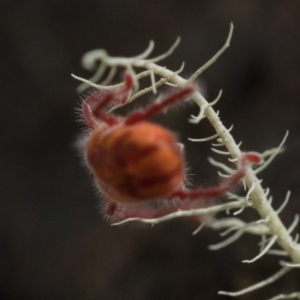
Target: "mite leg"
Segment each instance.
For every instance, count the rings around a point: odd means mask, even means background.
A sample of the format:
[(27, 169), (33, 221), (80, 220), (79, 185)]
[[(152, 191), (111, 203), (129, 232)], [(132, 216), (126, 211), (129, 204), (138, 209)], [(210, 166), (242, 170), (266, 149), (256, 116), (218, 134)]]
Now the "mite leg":
[(254, 152), (242, 153), (238, 166), (238, 171), (232, 176), (224, 181), (218, 186), (208, 188), (192, 190), (191, 191), (179, 190), (172, 193), (166, 198), (170, 200), (175, 198), (179, 198), (181, 200), (188, 200), (205, 199), (214, 198), (222, 196), (233, 186), (241, 179), (245, 176), (246, 168), (248, 163), (252, 163), (257, 164), (261, 162), (261, 158), (260, 154)]
[(183, 100), (192, 95), (195, 91), (195, 87), (190, 85), (190, 86), (185, 87), (173, 94), (164, 99), (159, 103), (155, 103), (147, 109), (144, 111), (138, 111), (128, 116), (124, 122), (125, 125), (131, 125), (142, 121), (160, 112), (167, 107), (175, 103)]
[(125, 83), (124, 87), (117, 89), (109, 91), (105, 91), (101, 90), (97, 91), (87, 98), (82, 104), (83, 116), (86, 124), (89, 128), (94, 129), (98, 126), (98, 122), (99, 120), (103, 121), (111, 126), (118, 124), (120, 121), (119, 119), (111, 115), (107, 114), (104, 110), (109, 103), (122, 104), (126, 102), (130, 95), (133, 85), (133, 78), (131, 74), (125, 74)]

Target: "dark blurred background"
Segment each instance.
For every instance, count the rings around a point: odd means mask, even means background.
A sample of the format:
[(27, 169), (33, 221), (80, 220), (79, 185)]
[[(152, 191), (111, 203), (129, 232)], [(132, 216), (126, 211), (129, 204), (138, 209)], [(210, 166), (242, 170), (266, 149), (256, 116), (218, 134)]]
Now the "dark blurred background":
[[(92, 300), (129, 299), (228, 299), (217, 295), (217, 290), (236, 290), (244, 288), (273, 274), (279, 267), (277, 257), (268, 256), (250, 265), (240, 263), (257, 255), (258, 237), (244, 236), (237, 243), (217, 252), (208, 251), (207, 246), (220, 241), (219, 234), (207, 228), (194, 237), (191, 233), (197, 226), (197, 222), (186, 220), (175, 220), (152, 227), (135, 223), (115, 228), (105, 222), (97, 209), (99, 198), (93, 191), (91, 180), (82, 166), (73, 145), (81, 128), (75, 120), (74, 108), (78, 106), (79, 96), (74, 92), (78, 83), (70, 77), (71, 72), (86, 78), (92, 75), (80, 68), (80, 60), (83, 53), (96, 48), (106, 48), (110, 54), (118, 56), (132, 56), (142, 53), (151, 38), (157, 43), (153, 55), (161, 54), (172, 44), (178, 35), (182, 37), (181, 44), (172, 57), (161, 63), (176, 71), (184, 60), (187, 64), (183, 75), (187, 76), (208, 60), (224, 43), (228, 33), (230, 20), (236, 25), (230, 49), (207, 71), (201, 76), (201, 86), (205, 87), (207, 98), (213, 100), (221, 87), (225, 93), (217, 106), (225, 126), (235, 125), (233, 134), (237, 141), (243, 140), (242, 149), (262, 151), (277, 146), (287, 130), (291, 131), (284, 151), (262, 175), (265, 187), (269, 186), (274, 197), (274, 206), (279, 207), (288, 189), (292, 191), (291, 201), (281, 217), (287, 225), (291, 223), (295, 213), (300, 213), (300, 155), (300, 1), (254, 0), (192, 1), (92, 0), (46, 0), (10, 1), (0, 0), (0, 8), (1, 131), (0, 180), (1, 187), (0, 210), (0, 300), (27, 299)], [(214, 133), (206, 121), (196, 125), (187, 124), (189, 114), (198, 112), (196, 106), (190, 105), (183, 109), (172, 111), (155, 119), (178, 133), (180, 138), (186, 145), (187, 158), (195, 185), (208, 186), (219, 182), (216, 170), (207, 163), (207, 156), (219, 157), (210, 151), (210, 145), (187, 142), (187, 137), (204, 137)], [(299, 288), (299, 271), (293, 271), (277, 283), (238, 299), (266, 299), (281, 292), (292, 292)]]

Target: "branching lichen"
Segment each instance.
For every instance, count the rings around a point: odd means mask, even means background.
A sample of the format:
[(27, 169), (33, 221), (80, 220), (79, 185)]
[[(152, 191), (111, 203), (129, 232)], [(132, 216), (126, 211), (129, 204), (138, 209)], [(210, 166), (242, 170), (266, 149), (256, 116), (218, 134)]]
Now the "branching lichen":
[[(205, 215), (214, 217), (218, 212), (225, 211), (234, 216), (222, 219), (217, 219), (213, 217), (207, 218), (204, 222), (193, 234), (197, 234), (204, 225), (217, 230), (224, 230), (221, 236), (231, 235), (218, 244), (210, 246), (210, 250), (217, 250), (230, 244), (246, 233), (261, 236), (260, 251), (256, 257), (242, 262), (253, 263), (266, 254), (280, 255), (291, 260), (287, 262), (280, 262), (281, 268), (276, 273), (265, 280), (237, 292), (230, 292), (220, 291), (219, 294), (235, 297), (248, 293), (272, 283), (290, 271), (300, 266), (300, 246), (291, 235), (299, 220), (297, 215), (290, 227), (286, 227), (280, 219), (279, 214), (287, 204), (290, 196), (289, 191), (283, 203), (276, 211), (272, 206), (272, 199), (269, 195), (269, 189), (264, 189), (257, 175), (265, 169), (282, 150), (287, 137), (287, 133), (277, 148), (265, 151), (262, 155), (265, 159), (265, 163), (255, 169), (248, 167), (244, 180), (244, 184), (246, 191), (244, 196), (234, 195), (228, 192), (228, 202), (210, 207), (179, 211), (154, 219), (130, 218), (112, 225), (120, 225), (126, 222), (138, 221), (154, 225), (162, 222), (181, 217)], [(179, 43), (179, 38), (166, 53), (154, 58), (148, 58), (154, 48), (154, 44), (151, 40), (148, 48), (141, 54), (133, 58), (113, 57), (109, 56), (105, 50), (95, 50), (85, 54), (82, 61), (83, 67), (94, 72), (93, 76), (88, 80), (72, 75), (76, 79), (82, 82), (78, 89), (79, 93), (90, 87), (102, 90), (109, 90), (121, 87), (124, 83), (110, 85), (118, 69), (122, 68), (134, 74), (135, 84), (135, 91), (125, 104), (137, 99), (144, 94), (151, 92), (155, 93), (160, 86), (165, 85), (180, 87), (193, 82), (222, 55), (225, 50), (229, 47), (233, 31), (233, 25), (231, 24), (229, 34), (224, 45), (207, 63), (197, 70), (190, 78), (186, 79), (180, 76), (184, 63), (178, 71), (173, 71), (159, 65), (158, 63), (172, 54)], [(221, 97), (222, 90), (214, 101), (208, 102), (198, 90), (191, 99), (199, 106), (199, 113), (191, 116), (189, 123), (198, 124), (202, 119), (207, 118), (216, 133), (208, 138), (188, 138), (195, 142), (204, 142), (215, 141), (212, 145), (212, 150), (216, 153), (227, 156), (230, 162), (237, 162), (241, 154), (240, 145), (236, 142), (231, 134), (231, 128), (226, 128), (221, 121), (219, 114), (213, 107)], [(247, 223), (236, 217), (240, 212), (251, 207), (258, 212), (261, 219)], [(233, 169), (210, 158), (211, 164), (221, 169), (224, 173), (218, 173), (225, 177), (233, 174)], [(150, 77), (151, 85), (143, 90), (138, 89), (138, 81), (145, 77)], [(288, 295), (278, 295), (271, 299), (300, 299), (299, 291)], [(143, 68), (142, 72), (136, 73), (135, 68)], [(107, 77), (103, 79), (104, 73), (108, 73)], [(161, 77), (156, 81), (156, 76)], [(273, 248), (277, 244), (277, 249)]]

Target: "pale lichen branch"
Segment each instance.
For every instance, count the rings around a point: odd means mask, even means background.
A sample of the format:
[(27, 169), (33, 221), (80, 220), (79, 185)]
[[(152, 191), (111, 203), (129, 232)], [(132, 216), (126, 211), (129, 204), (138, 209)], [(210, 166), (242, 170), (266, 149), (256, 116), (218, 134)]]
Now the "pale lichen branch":
[(274, 159), (282, 150), (282, 148), (284, 145), (288, 136), (289, 132), (287, 131), (283, 139), (280, 144), (277, 148), (269, 157), (265, 162), (265, 163), (261, 165), (261, 166), (256, 169), (255, 170), (255, 174), (257, 174), (264, 170)]
[(285, 199), (281, 206), (277, 209), (276, 213), (279, 214), (281, 213), (287, 204), (290, 198), (291, 193), (289, 190), (286, 195)]
[(272, 255), (282, 256), (286, 256), (288, 255), (286, 251), (274, 249), (270, 249), (267, 254)]
[[(271, 248), (275, 240), (282, 249), (291, 259), (290, 264), (297, 266), (300, 264), (300, 246), (294, 242), (291, 236), (292, 230), (296, 227), (298, 220), (297, 215), (291, 227), (287, 229), (280, 219), (278, 215), (283, 206), (276, 211), (273, 208), (268, 198), (267, 191), (263, 189), (261, 182), (256, 175), (268, 166), (278, 153), (282, 152), (283, 147), (288, 135), (288, 131), (282, 141), (276, 150), (264, 151), (263, 156), (268, 158), (264, 164), (254, 170), (251, 167), (247, 168), (245, 177), (243, 181), (248, 190), (248, 195), (251, 195), (251, 202), (244, 199), (230, 202), (205, 208), (182, 211), (178, 211), (165, 216), (153, 219), (130, 218), (112, 225), (118, 225), (132, 221), (139, 221), (153, 225), (158, 223), (176, 218), (182, 217), (214, 214), (223, 211), (229, 211), (233, 209), (240, 209), (250, 206), (255, 209), (263, 220), (269, 220), (263, 224), (250, 225), (248, 224), (235, 230), (235, 234), (228, 239), (212, 247), (219, 248), (230, 243), (246, 232), (254, 233), (258, 229), (258, 235), (268, 234), (270, 238), (267, 245), (265, 245), (267, 239), (264, 237), (264, 247), (263, 254), (272, 252)], [(176, 42), (166, 53), (153, 59), (146, 59), (150, 54), (154, 46), (154, 42), (150, 42), (149, 46), (145, 52), (138, 56), (131, 58), (115, 57), (111, 57), (103, 50), (92, 51), (85, 56), (83, 60), (83, 65), (90, 70), (98, 67), (90, 81), (78, 77), (74, 77), (82, 81), (85, 87), (92, 86), (98, 88), (94, 83), (100, 79), (107, 67), (120, 67), (130, 71), (134, 68), (145, 68), (144, 74), (152, 76), (152, 82), (151, 91), (155, 90), (157, 86), (153, 79), (155, 75), (169, 79), (165, 82), (180, 87), (192, 82), (205, 70), (215, 62), (218, 58), (229, 46), (232, 35), (233, 27), (231, 23), (229, 34), (223, 47), (203, 66), (196, 71), (189, 79), (185, 79), (172, 71), (155, 63), (165, 58), (173, 52), (179, 42)], [(213, 151), (225, 155), (230, 155), (230, 160), (236, 163), (241, 155), (241, 151), (239, 146), (232, 136), (229, 130), (224, 126), (219, 117), (219, 112), (214, 109), (199, 91), (193, 94), (192, 98), (202, 111), (194, 118), (201, 119), (205, 115), (217, 133), (206, 140), (217, 138), (218, 143), (224, 145), (228, 151), (221, 151), (213, 148)], [(220, 294), (230, 296), (239, 296), (267, 285), (273, 282), (294, 268), (285, 266), (276, 273), (267, 279), (252, 286), (237, 292), (219, 292)], [(213, 221), (211, 224), (207, 223), (206, 226), (213, 227)], [(261, 256), (261, 252), (255, 259)], [(112, 86), (105, 89), (112, 89)]]
[(239, 208), (244, 205), (244, 201), (233, 201), (235, 202), (231, 202), (204, 208), (189, 210), (181, 210), (167, 215), (162, 217), (150, 219), (136, 218), (129, 218), (116, 223), (111, 224), (114, 226), (123, 224), (128, 222), (137, 221), (144, 222), (142, 223), (156, 224), (176, 218), (187, 217), (191, 216), (206, 215), (213, 214), (230, 209), (235, 209)]
[(299, 268), (300, 266), (300, 264), (296, 264), (288, 262), (282, 261), (280, 261), (280, 263), (283, 267), (284, 266), (292, 268)]
[(208, 109), (206, 108), (214, 105), (218, 102), (222, 95), (222, 90), (220, 90), (218, 95), (216, 99), (207, 105), (204, 105), (200, 107), (199, 114), (197, 116), (191, 115), (191, 117), (188, 121), (193, 124), (198, 124), (201, 120), (205, 118), (205, 110)]
[(209, 250), (218, 250), (225, 247), (234, 242), (245, 233), (248, 233), (258, 235), (268, 234), (269, 230), (267, 226), (259, 224), (257, 221), (248, 223), (248, 224), (241, 220), (237, 218), (226, 218), (222, 219), (214, 219), (206, 225), (215, 229), (221, 229), (226, 228), (228, 229), (219, 235), (224, 236), (228, 234), (233, 231), (236, 232), (228, 238), (217, 244), (209, 246)]
[(231, 174), (231, 175), (234, 174), (235, 170), (234, 170), (230, 168), (226, 165), (223, 163), (217, 161), (210, 157), (208, 159), (210, 163), (211, 164), (216, 167), (223, 169), (226, 173)]
[(300, 292), (294, 292), (290, 294), (281, 294), (274, 297), (270, 299), (267, 300), (275, 300), (290, 299), (300, 299)]
[(277, 272), (275, 274), (264, 280), (249, 287), (242, 290), (236, 292), (232, 292), (220, 291), (217, 293), (220, 295), (224, 295), (233, 297), (237, 297), (248, 293), (266, 286), (274, 282), (279, 279), (291, 270), (291, 268), (285, 267), (283, 267)]
[(216, 61), (225, 51), (230, 45), (230, 40), (231, 42), (233, 31), (233, 27), (234, 29), (233, 23), (230, 23), (230, 30), (226, 41), (224, 45), (211, 59), (194, 73), (188, 80), (189, 83), (194, 82), (194, 80), (198, 77)]
[(246, 263), (250, 263), (254, 262), (260, 258), (268, 252), (275, 243), (277, 239), (277, 236), (273, 236), (266, 246), (265, 247), (257, 256), (250, 260), (244, 260), (241, 262)]

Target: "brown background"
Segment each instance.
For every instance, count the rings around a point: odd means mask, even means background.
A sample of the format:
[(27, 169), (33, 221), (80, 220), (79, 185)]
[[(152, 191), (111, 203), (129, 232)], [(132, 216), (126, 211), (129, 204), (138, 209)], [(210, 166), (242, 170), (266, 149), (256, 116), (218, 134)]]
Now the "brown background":
[[(70, 77), (70, 73), (89, 76), (79, 65), (81, 55), (90, 49), (105, 48), (113, 55), (130, 56), (143, 52), (150, 38), (156, 41), (155, 55), (163, 53), (180, 34), (182, 43), (173, 56), (163, 63), (176, 70), (182, 61), (186, 62), (185, 74), (189, 75), (215, 53), (223, 44), (227, 35), (230, 21), (234, 21), (235, 29), (231, 47), (216, 64), (201, 77), (208, 99), (213, 99), (221, 87), (225, 92), (218, 106), (224, 125), (236, 124), (233, 133), (237, 140), (243, 140), (242, 149), (262, 151), (277, 145), (288, 128), (290, 132), (286, 151), (262, 174), (265, 186), (269, 186), (274, 197), (274, 205), (278, 207), (288, 189), (292, 191), (291, 203), (282, 215), (285, 223), (290, 225), (295, 213), (300, 213), (300, 155), (300, 2), (295, 0), (280, 1), (238, 0), (207, 1), (77, 0), (4, 1), (0, 0), (0, 68), (1, 130), (0, 179), (1, 190), (0, 207), (0, 299), (62, 299), (67, 300), (118, 299), (127, 300), (144, 299), (228, 299), (217, 295), (217, 290), (238, 290), (263, 279), (278, 270), (278, 258), (266, 257), (251, 265), (242, 265), (241, 260), (255, 257), (258, 238), (245, 236), (238, 242), (219, 252), (208, 252), (207, 245), (220, 241), (216, 232), (206, 229), (195, 237), (190, 234), (198, 224), (184, 220), (173, 221), (154, 227), (133, 224), (115, 228), (103, 221), (97, 209), (98, 197), (93, 192), (89, 177), (81, 166), (72, 145), (79, 131), (74, 112), (79, 99), (75, 92), (77, 82)], [(216, 171), (207, 162), (207, 156), (212, 155), (208, 144), (194, 144), (186, 141), (186, 137), (202, 137), (213, 133), (206, 121), (196, 126), (187, 124), (186, 119), (197, 108), (191, 105), (186, 108), (174, 110), (155, 119), (177, 132), (186, 145), (187, 157), (195, 185), (207, 186), (218, 182)], [(290, 292), (299, 289), (299, 272), (294, 271), (275, 284), (239, 299), (266, 299), (281, 292)]]

